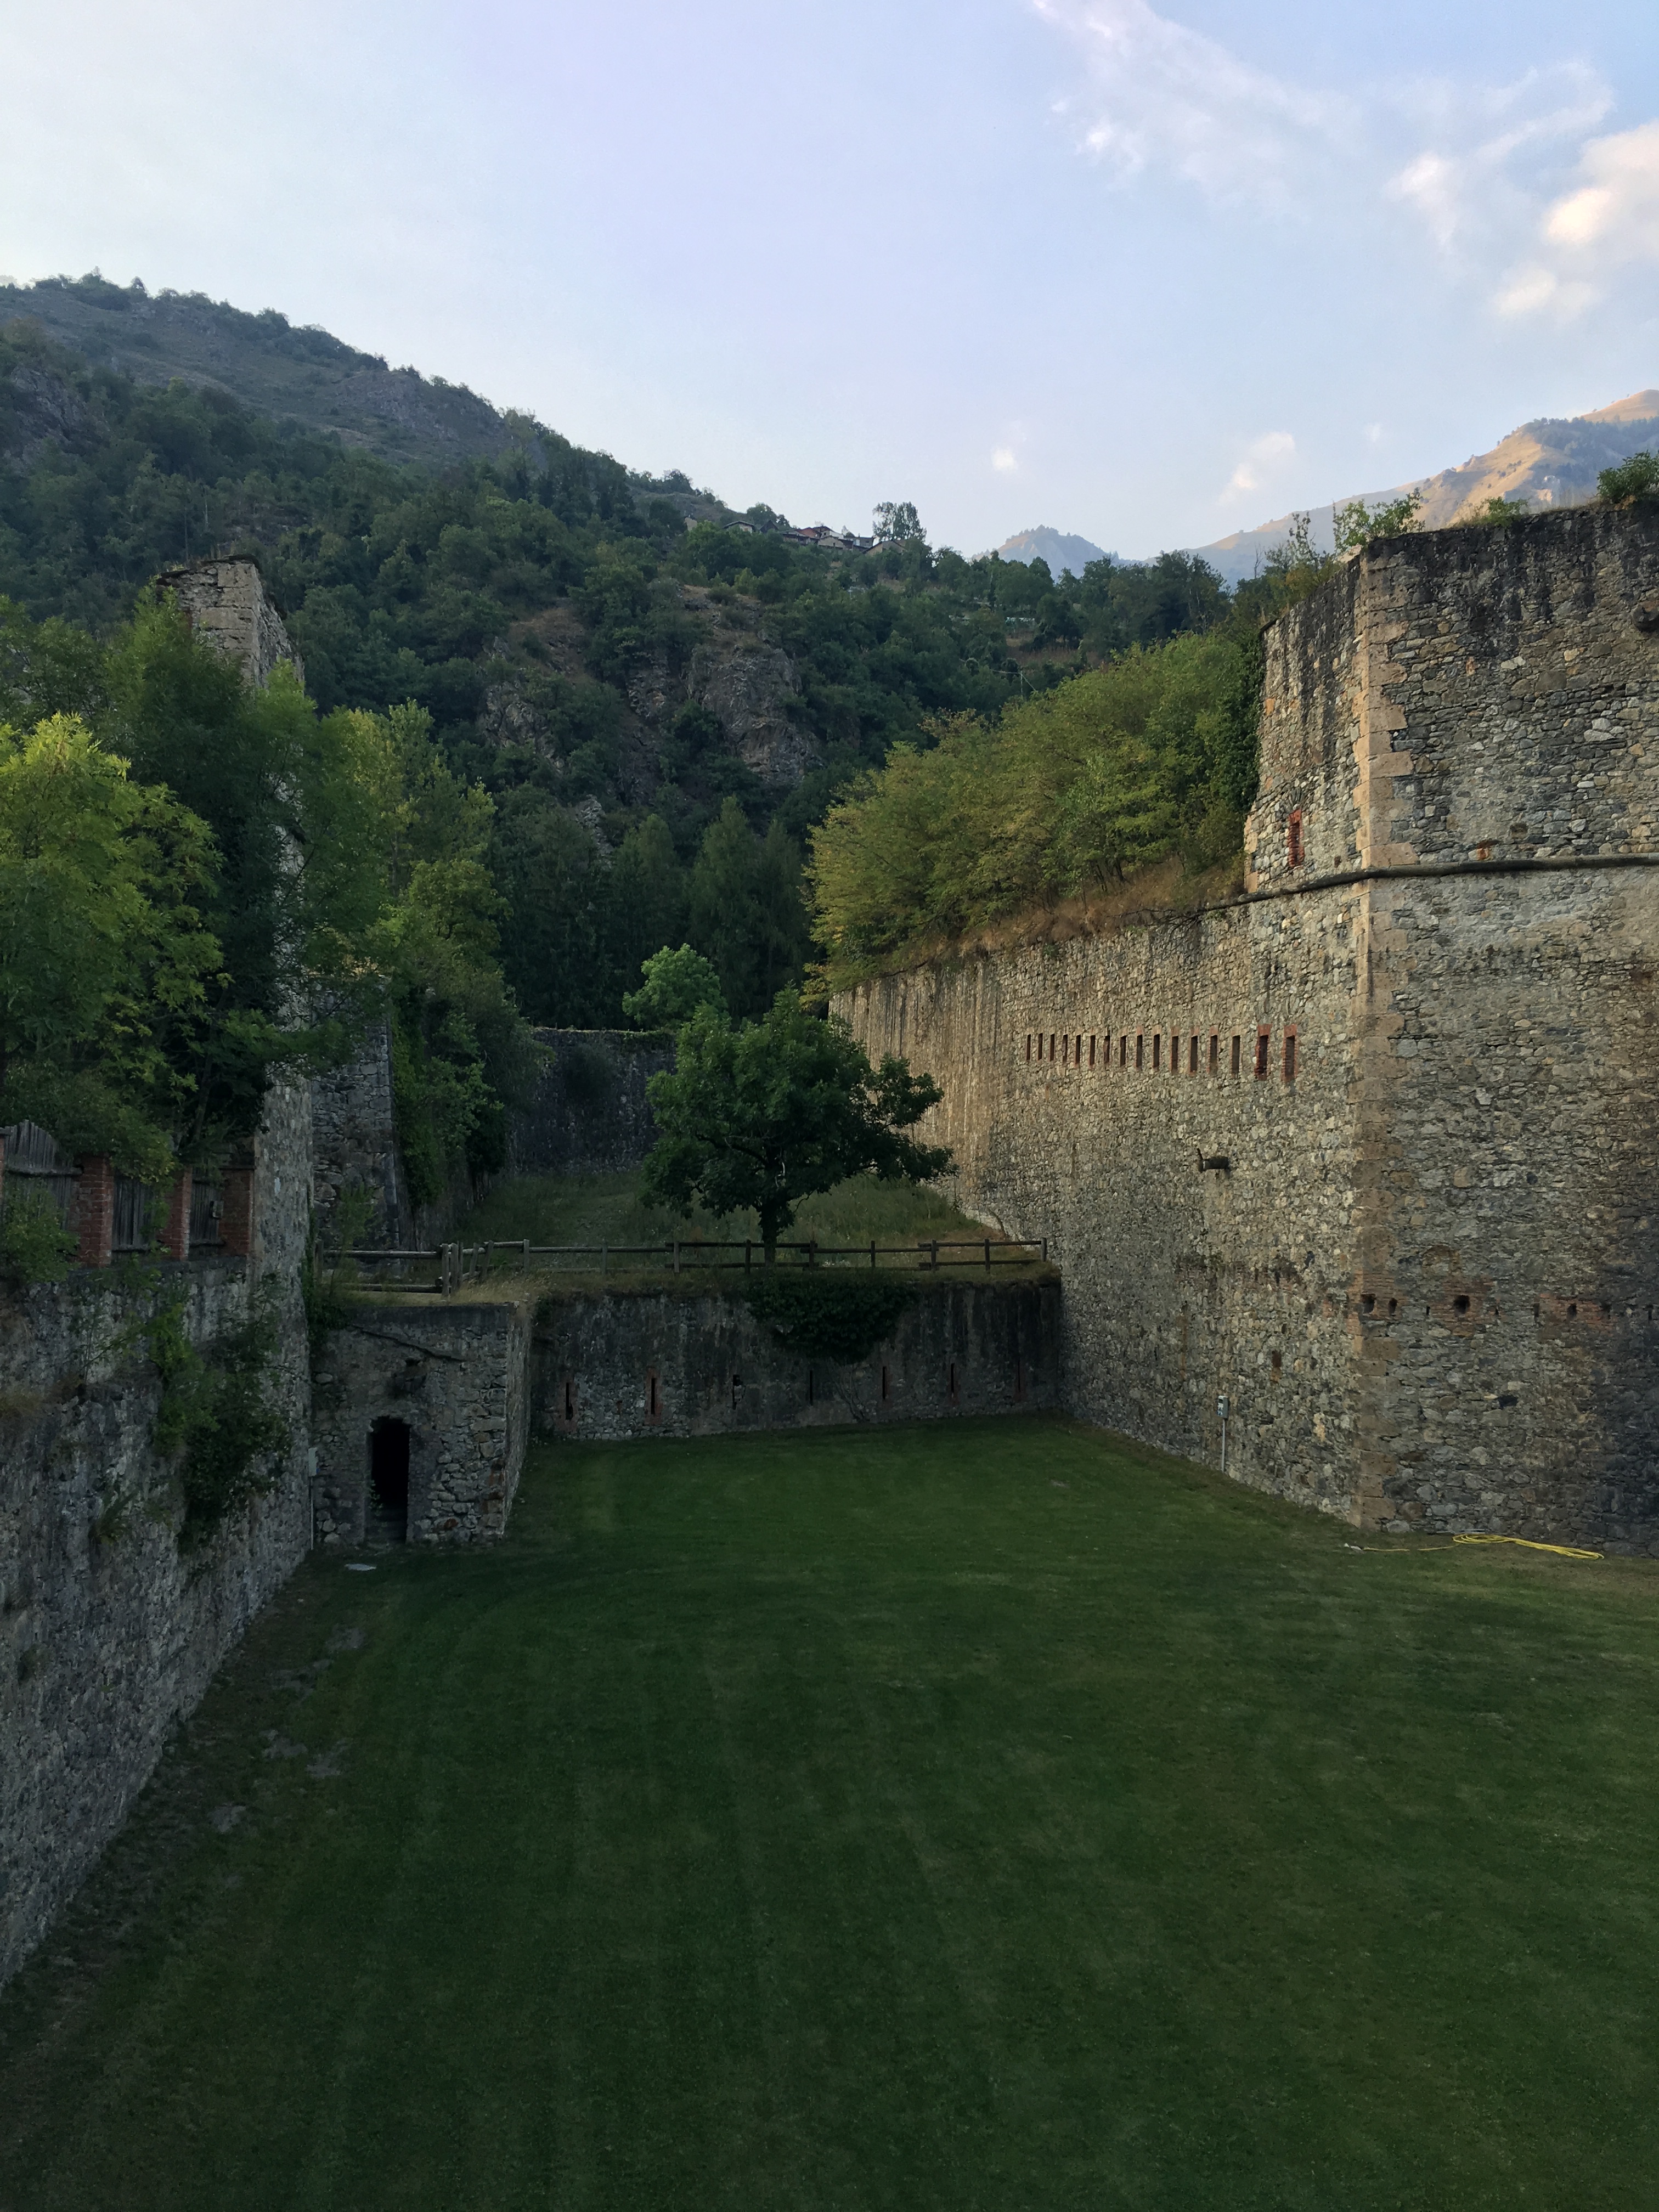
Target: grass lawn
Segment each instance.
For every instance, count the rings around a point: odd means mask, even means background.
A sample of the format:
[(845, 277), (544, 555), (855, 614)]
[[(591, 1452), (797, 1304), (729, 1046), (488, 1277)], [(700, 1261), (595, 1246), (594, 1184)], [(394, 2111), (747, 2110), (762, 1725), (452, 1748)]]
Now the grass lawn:
[(0, 2002), (0, 2203), (9, 2212), (276, 2211), (930, 2208), (1194, 2208), (1194, 2212), (1640, 2208), (1659, 2197), (1658, 1569), (1489, 1549), (1356, 1551), (1350, 1533), (1062, 1422), (1005, 1422), (559, 1449), (532, 1462), (509, 1540), (487, 1553), (308, 1563), (227, 1670), (69, 1922)]

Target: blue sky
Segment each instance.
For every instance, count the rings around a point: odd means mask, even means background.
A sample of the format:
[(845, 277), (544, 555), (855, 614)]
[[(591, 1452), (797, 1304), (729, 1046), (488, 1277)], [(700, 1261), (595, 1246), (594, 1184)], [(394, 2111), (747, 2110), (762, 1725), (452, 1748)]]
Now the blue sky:
[(267, 307), (538, 414), (575, 439), (807, 520), (863, 527), (877, 499), (914, 498), (933, 538), (974, 550), (1040, 521), (1139, 554), (1459, 461), (1529, 416), (1580, 412), (1659, 380), (1659, 9), (1620, 0), (1439, 0), (1349, 7), (1268, 0), (1249, 10), (1189, 0), (609, 0), (607, 6), (314, 3), (262, 9), (0, 0), (0, 270), (20, 279), (87, 269)]

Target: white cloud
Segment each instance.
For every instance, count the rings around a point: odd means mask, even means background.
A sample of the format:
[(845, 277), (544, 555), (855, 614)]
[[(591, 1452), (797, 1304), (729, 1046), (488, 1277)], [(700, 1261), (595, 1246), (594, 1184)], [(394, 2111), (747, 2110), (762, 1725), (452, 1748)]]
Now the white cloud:
[(1535, 220), (1539, 185), (1527, 171), (1555, 162), (1562, 143), (1579, 140), (1607, 112), (1612, 96), (1600, 76), (1582, 64), (1571, 63), (1531, 71), (1505, 86), (1478, 86), (1439, 80), (1414, 83), (1386, 96), (1386, 105), (1429, 143), (1386, 182), (1386, 194), (1413, 210), (1442, 253), (1488, 254), (1496, 241), (1516, 237)]
[(1081, 143), (1124, 178), (1158, 167), (1218, 197), (1285, 200), (1311, 154), (1321, 164), (1338, 154), (1355, 105), (1347, 98), (1291, 85), (1245, 63), (1225, 46), (1156, 12), (1145, 0), (1030, 0), (1038, 15), (1079, 47), (1090, 82), (1090, 110)]
[(1634, 263), (1659, 263), (1659, 121), (1589, 141), (1580, 154), (1578, 183), (1549, 205), (1537, 228), (1535, 254), (1510, 270), (1495, 299), (1500, 313), (1516, 318), (1547, 313), (1563, 322), (1582, 313), (1602, 297), (1613, 272)]
[(1017, 456), (1011, 447), (1004, 447), (994, 450), (991, 458), (991, 465), (994, 470), (1002, 472), (1013, 472), (1018, 467)]
[[(1510, 315), (1577, 313), (1599, 296), (1607, 269), (1623, 261), (1659, 259), (1659, 123), (1602, 138), (1587, 138), (1612, 107), (1612, 92), (1595, 70), (1577, 61), (1532, 69), (1502, 85), (1435, 77), (1333, 89), (1296, 82), (1259, 69), (1225, 46), (1160, 13), (1146, 0), (1026, 0), (1040, 18), (1069, 42), (1082, 58), (1085, 85), (1061, 109), (1079, 120), (1079, 144), (1122, 180), (1158, 172), (1183, 180), (1218, 202), (1252, 200), (1358, 235), (1392, 208), (1443, 262)], [(1577, 185), (1559, 198), (1563, 163), (1578, 161)]]
[(1297, 444), (1291, 433), (1276, 430), (1259, 436), (1248, 447), (1219, 497), (1218, 504), (1226, 504), (1240, 495), (1261, 491), (1294, 457)]
[(1659, 120), (1590, 142), (1584, 149), (1580, 167), (1589, 182), (1555, 204), (1546, 220), (1546, 234), (1553, 243), (1569, 247), (1596, 250), (1606, 259), (1659, 258)]

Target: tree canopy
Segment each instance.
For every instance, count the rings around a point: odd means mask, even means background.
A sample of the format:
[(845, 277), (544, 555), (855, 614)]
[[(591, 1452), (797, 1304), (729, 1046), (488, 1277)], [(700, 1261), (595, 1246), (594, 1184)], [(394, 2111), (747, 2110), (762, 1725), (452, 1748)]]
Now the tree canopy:
[(108, 1152), (132, 1172), (157, 1179), (181, 1163), (211, 1167), (247, 1144), (275, 1068), (313, 1069), (354, 1050), (369, 1021), (392, 1021), (397, 1109), (416, 1197), (433, 1197), (459, 1167), (500, 1164), (506, 1103), (526, 1073), (522, 1026), (501, 971), (495, 934), (503, 905), (488, 866), (494, 811), (487, 793), (457, 778), (436, 744), (424, 708), (318, 713), (286, 668), (262, 691), (246, 687), (236, 665), (194, 637), (170, 603), (151, 600), (106, 645), (0, 603), (0, 1036), (6, 1113), (42, 1121), (71, 1149)]
[(0, 726), (0, 1121), (30, 1117), (48, 1123), (66, 1144), (111, 1153), (129, 1172), (162, 1174), (173, 1161), (170, 1132), (187, 1107), (206, 996), (222, 974), (222, 947), (194, 903), (210, 881), (214, 851), (207, 826), (163, 788), (131, 781), (125, 761), (104, 749), (79, 720), (56, 714), (21, 737)]
[(799, 1200), (866, 1172), (884, 1180), (925, 1181), (948, 1170), (949, 1151), (921, 1144), (906, 1133), (943, 1095), (929, 1077), (913, 1075), (904, 1060), (888, 1055), (876, 1069), (844, 1023), (809, 1013), (793, 992), (783, 991), (763, 1019), (734, 1024), (717, 1006), (702, 1006), (678, 1032), (676, 1066), (653, 1077), (647, 1087), (659, 1134), (647, 1163), (642, 1188), (647, 1200), (684, 1211), (698, 1200), (719, 1217), (750, 1207), (757, 1213), (768, 1266)]

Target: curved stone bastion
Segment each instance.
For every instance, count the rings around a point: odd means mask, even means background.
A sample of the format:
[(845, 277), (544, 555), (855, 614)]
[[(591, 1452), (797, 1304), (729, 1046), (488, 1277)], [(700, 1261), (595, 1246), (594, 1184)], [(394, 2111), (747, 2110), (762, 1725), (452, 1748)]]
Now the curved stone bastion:
[(1246, 895), (1192, 915), (1150, 916), (1092, 938), (969, 956), (868, 982), (840, 1002), (871, 1054), (902, 1053), (944, 1089), (924, 1134), (954, 1148), (963, 1207), (1024, 1237), (1046, 1237), (1064, 1272), (1065, 1395), (1075, 1413), (1215, 1466), (1225, 1456), (1231, 1476), (1373, 1528), (1499, 1532), (1659, 1551), (1656, 973), (1659, 962), (1659, 514), (1652, 508), (1574, 513), (1381, 541), (1267, 632), (1261, 790), (1246, 830)]

